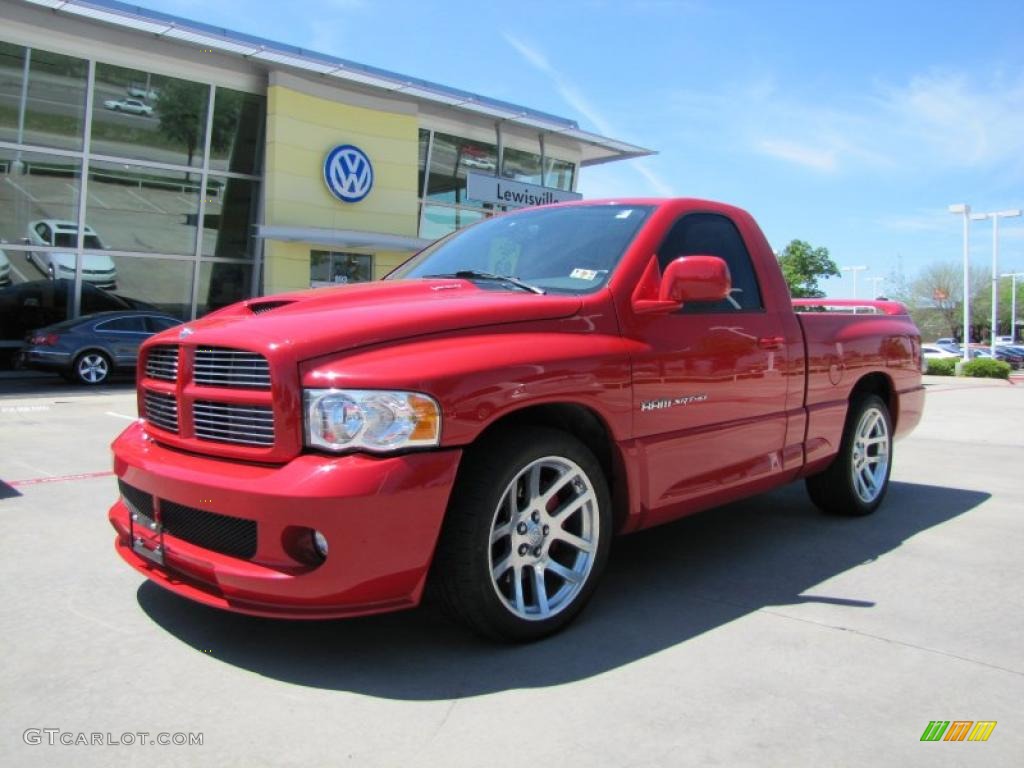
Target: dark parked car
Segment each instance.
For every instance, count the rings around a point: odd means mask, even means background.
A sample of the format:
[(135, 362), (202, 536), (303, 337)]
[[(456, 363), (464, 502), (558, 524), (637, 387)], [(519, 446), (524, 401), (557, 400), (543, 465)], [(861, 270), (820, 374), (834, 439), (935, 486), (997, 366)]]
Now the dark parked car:
[(90, 385), (105, 383), (115, 371), (133, 371), (137, 362), (139, 345), (148, 337), (179, 324), (183, 321), (170, 315), (144, 311), (115, 311), (100, 313), (65, 321), (34, 331), (27, 339), (22, 355), (22, 364), (28, 368), (58, 372), (70, 381)]
[(1019, 369), (1024, 366), (1024, 355), (1020, 349), (1007, 345), (996, 347), (995, 354), (996, 359), (1009, 363), (1015, 369)]
[[(69, 297), (74, 281), (67, 279), (39, 280), (19, 283), (0, 289), (0, 341), (19, 342), (29, 333), (35, 329), (63, 321), (68, 317)], [(157, 308), (145, 302), (109, 292), (84, 282), (82, 288), (80, 314), (84, 316), (103, 311), (148, 310), (156, 314), (163, 314)]]

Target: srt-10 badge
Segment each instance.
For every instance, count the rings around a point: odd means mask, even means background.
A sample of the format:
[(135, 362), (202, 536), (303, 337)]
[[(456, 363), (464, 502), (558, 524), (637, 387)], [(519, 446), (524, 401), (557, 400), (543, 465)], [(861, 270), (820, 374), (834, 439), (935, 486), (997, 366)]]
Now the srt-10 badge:
[(643, 412), (668, 408), (681, 405), (684, 406), (694, 403), (706, 401), (708, 397), (707, 393), (706, 394), (690, 395), (655, 400), (643, 401), (641, 404), (641, 411)]

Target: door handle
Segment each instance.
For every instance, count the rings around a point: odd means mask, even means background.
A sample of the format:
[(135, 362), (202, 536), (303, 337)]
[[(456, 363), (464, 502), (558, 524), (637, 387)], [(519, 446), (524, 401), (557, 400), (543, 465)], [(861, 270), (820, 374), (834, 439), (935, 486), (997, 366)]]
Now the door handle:
[(773, 350), (780, 349), (785, 343), (785, 338), (781, 336), (774, 336), (770, 337), (763, 337), (758, 339), (758, 346), (767, 350)]

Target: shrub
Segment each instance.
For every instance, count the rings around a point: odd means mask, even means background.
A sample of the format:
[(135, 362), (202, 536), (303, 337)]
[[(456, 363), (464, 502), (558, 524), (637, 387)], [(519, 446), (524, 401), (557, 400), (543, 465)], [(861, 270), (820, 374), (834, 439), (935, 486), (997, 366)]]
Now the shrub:
[(1011, 365), (1005, 362), (989, 358), (980, 358), (971, 361), (964, 365), (962, 373), (966, 376), (975, 377), (1008, 379), (1011, 369)]
[(955, 372), (955, 365), (959, 362), (959, 358), (938, 358), (927, 360), (927, 368), (926, 373), (930, 375), (945, 376), (953, 376)]

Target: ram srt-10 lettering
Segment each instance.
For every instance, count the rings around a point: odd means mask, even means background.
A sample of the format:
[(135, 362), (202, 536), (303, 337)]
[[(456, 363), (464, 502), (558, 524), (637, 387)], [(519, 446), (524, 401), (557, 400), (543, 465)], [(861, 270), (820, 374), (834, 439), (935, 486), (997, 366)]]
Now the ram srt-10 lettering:
[(265, 617), (339, 618), (416, 606), (428, 585), (450, 612), (485, 636), (526, 641), (554, 632), (572, 620), (587, 602), (608, 559), (611, 539), (804, 478), (814, 504), (827, 512), (863, 516), (879, 507), (888, 486), (894, 440), (915, 428), (923, 408), (919, 333), (901, 304), (874, 301), (864, 313), (840, 302), (792, 301), (772, 250), (751, 215), (732, 206), (691, 199), (567, 203), (497, 216), (434, 243), (381, 281), (250, 299), (149, 339), (140, 351), (137, 420), (113, 444), (120, 496), (109, 512), (120, 557), (163, 588), (206, 605)]

